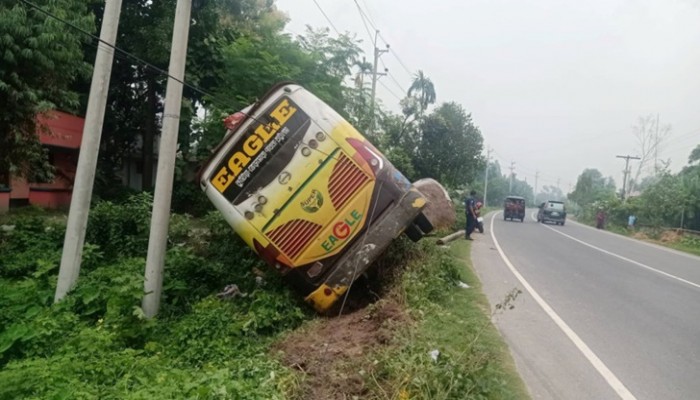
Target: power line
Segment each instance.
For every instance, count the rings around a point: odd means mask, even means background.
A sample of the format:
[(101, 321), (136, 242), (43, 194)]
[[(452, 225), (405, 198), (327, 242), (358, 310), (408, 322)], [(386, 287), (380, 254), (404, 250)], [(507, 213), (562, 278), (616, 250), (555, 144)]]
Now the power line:
[[(373, 38), (370, 30), (367, 24), (366, 16), (365, 15), (357, 1), (358, 0), (354, 0), (355, 4), (356, 5), (362, 21), (366, 31), (370, 39), (370, 42), (373, 42)], [(369, 19), (370, 24), (375, 30), (376, 32), (376, 29), (372, 23)]]
[(401, 93), (407, 93), (407, 92), (404, 88), (398, 81), (394, 76), (389, 70), (383, 60), (380, 59), (380, 61), (385, 70), (387, 74), (401, 91), (403, 92)]
[(318, 0), (313, 0), (313, 1), (319, 10), (323, 15), (330, 25), (338, 35), (342, 35), (340, 33), (331, 20), (325, 12), (317, 1)]
[[(137, 56), (110, 43), (103, 41), (97, 36), (85, 30), (66, 20), (59, 17), (31, 2), (27, 0), (20, 0), (20, 1), (51, 18), (56, 20), (70, 27), (75, 30), (80, 32), (98, 42), (98, 44), (90, 43), (93, 47), (97, 47), (99, 43), (100, 43), (112, 49), (117, 57), (123, 59), (131, 59), (152, 70), (179, 83), (191, 89), (204, 95), (208, 96), (212, 99), (215, 97), (212, 94), (198, 87), (177, 78), (171, 75), (166, 71), (149, 62), (144, 60)], [(211, 103), (219, 105), (224, 105), (211, 100)], [(230, 108), (230, 106), (222, 107), (223, 108)]]
[[(362, 8), (356, 0), (354, 1), (363, 20), (364, 24), (366, 19), (369, 24), (375, 31), (379, 31), (376, 25), (372, 20)], [(414, 74), (411, 71), (402, 60), (398, 55), (394, 49), (390, 49), (390, 53), (394, 56), (404, 70), (411, 76)], [(389, 43), (381, 33), (379, 33), (379, 37), (384, 43), (388, 45)], [(371, 35), (365, 23), (365, 28), (368, 30), (368, 33), (371, 39)]]
[(387, 91), (400, 101), (401, 99), (402, 101), (401, 97), (400, 97), (393, 92), (388, 86), (381, 81), (378, 81), (378, 83), (382, 85)]

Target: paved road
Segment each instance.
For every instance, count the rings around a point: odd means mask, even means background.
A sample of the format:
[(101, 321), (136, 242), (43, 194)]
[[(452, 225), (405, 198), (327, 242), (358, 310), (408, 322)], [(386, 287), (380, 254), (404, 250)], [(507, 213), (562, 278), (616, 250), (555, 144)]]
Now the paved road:
[(530, 210), (524, 223), (503, 221), (501, 212), (487, 216), (485, 235), (477, 235), (472, 250), (473, 261), (491, 305), (501, 302), (506, 294), (515, 287), (522, 290), (514, 308), (496, 316), (495, 321), (510, 347), (518, 368), (534, 399), (700, 399), (700, 258), (629, 239), (568, 221), (565, 226), (543, 225), (533, 221)]

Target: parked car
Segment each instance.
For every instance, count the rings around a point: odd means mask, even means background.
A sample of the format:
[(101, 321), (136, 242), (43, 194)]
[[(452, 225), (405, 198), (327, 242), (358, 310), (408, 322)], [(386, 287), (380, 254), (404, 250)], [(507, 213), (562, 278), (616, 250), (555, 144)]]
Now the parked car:
[(508, 196), (504, 201), (504, 220), (510, 219), (511, 221), (514, 219), (518, 219), (523, 223), (525, 216), (525, 200), (523, 197), (515, 196)]
[(564, 203), (560, 201), (550, 200), (540, 204), (539, 209), (537, 216), (537, 221), (544, 223), (549, 222), (553, 222), (559, 225), (564, 225), (566, 220), (566, 209)]

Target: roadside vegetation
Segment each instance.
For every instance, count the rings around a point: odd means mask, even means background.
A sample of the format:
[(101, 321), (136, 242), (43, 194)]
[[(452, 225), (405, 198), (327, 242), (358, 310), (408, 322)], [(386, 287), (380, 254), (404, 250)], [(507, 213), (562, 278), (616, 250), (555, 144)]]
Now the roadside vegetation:
[[(526, 394), (505, 346), (489, 319), (491, 313), (468, 263), (468, 244), (459, 242), (450, 249), (439, 248), (428, 238), (417, 244), (401, 238), (379, 262), (370, 283), (358, 282), (357, 293), (378, 301), (349, 314), (332, 318), (318, 317), (232, 233), (227, 224), (214, 212), (195, 221), (187, 215), (173, 214), (166, 262), (163, 307), (157, 319), (147, 320), (140, 309), (151, 197), (142, 193), (122, 203), (100, 202), (92, 210), (80, 280), (68, 297), (56, 305), (52, 302), (64, 230), (62, 218), (33, 209), (6, 217), (0, 239), (0, 328), (0, 398), (135, 399), (139, 398), (262, 399), (310, 398), (308, 394), (356, 394), (359, 398), (394, 399), (524, 398)], [(215, 296), (226, 284), (236, 284), (242, 294), (229, 300)], [(314, 351), (325, 356), (321, 376), (312, 370)], [(429, 354), (433, 349), (441, 352), (435, 362)], [(470, 290), (458, 287), (460, 280), (470, 284)]]
[[(644, 240), (650, 241), (694, 254), (700, 254), (700, 144), (690, 154), (687, 165), (675, 175), (666, 169), (661, 169), (636, 183), (632, 182), (628, 185), (633, 190), (627, 190), (624, 199), (622, 193), (617, 191), (612, 178), (605, 178), (597, 169), (586, 169), (579, 177), (574, 191), (568, 195), (570, 208), (580, 222), (595, 226), (597, 213), (602, 212), (605, 218), (605, 229)], [(633, 227), (627, 226), (631, 215), (637, 217)]]

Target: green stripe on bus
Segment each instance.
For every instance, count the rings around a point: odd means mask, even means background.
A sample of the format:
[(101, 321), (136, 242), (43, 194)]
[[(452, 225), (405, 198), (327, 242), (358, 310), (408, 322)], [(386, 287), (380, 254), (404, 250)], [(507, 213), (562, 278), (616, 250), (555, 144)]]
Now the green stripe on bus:
[(275, 214), (270, 221), (265, 224), (262, 230), (264, 234), (267, 229), (284, 210), (297, 196), (304, 188), (323, 168), (326, 164), (333, 160), (335, 155), (341, 148), (336, 148), (329, 156), (312, 174), (300, 187), (283, 205)]

